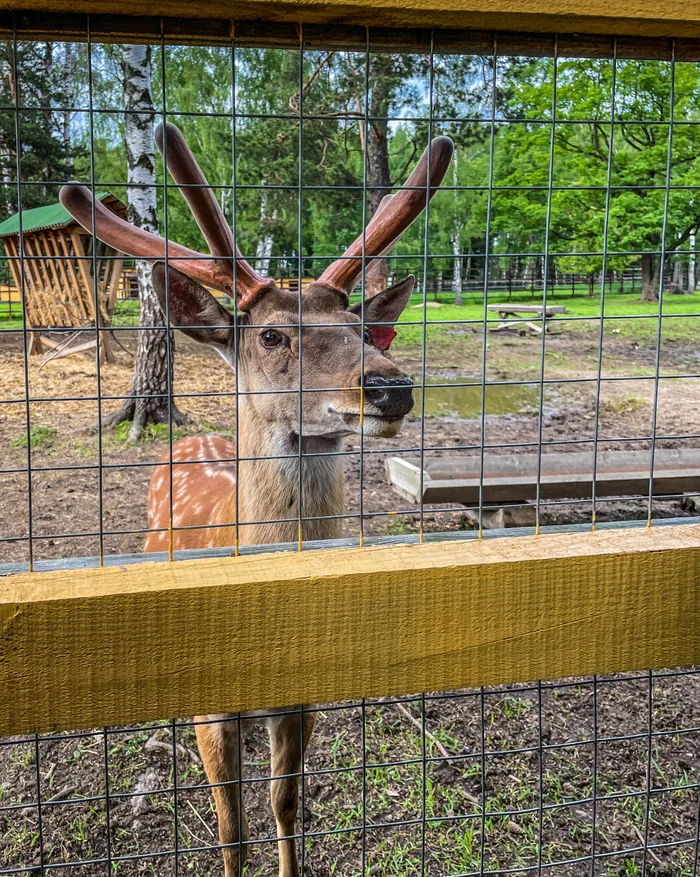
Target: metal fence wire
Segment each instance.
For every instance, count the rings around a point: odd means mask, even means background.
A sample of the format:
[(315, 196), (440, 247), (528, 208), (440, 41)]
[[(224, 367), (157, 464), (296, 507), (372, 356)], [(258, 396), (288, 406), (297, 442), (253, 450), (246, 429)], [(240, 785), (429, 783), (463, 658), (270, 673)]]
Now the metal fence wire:
[[(700, 223), (700, 48), (692, 41), (301, 27), (205, 22), (186, 37), (179, 22), (140, 19), (138, 46), (128, 19), (3, 16), (0, 55), (0, 237), (4, 246), (0, 300), (0, 574), (286, 549), (567, 532), (692, 520), (700, 479), (700, 375), (697, 354), (696, 232)], [(294, 877), (290, 843), (305, 875), (697, 875), (700, 844), (698, 765), (700, 684), (697, 669), (672, 670), (289, 708), (265, 715), (175, 719), (144, 725), (0, 740), (0, 874), (220, 874), (227, 851), (228, 875), (277, 873), (279, 829), (270, 809), (270, 752), (264, 724), (316, 727), (291, 778), (299, 789), (298, 817), (287, 837), (285, 877)], [(430, 170), (417, 190), (422, 213), (396, 243), (394, 234), (377, 250), (366, 231), (381, 202), (386, 213), (425, 149)], [(155, 303), (149, 253), (94, 237), (104, 209), (165, 238), (162, 312)], [(176, 245), (207, 253), (185, 200), (226, 221), (200, 266), (228, 265), (228, 288), (188, 280), (191, 263)], [(219, 782), (207, 777), (194, 732), (227, 728), (241, 776)], [(225, 246), (233, 239), (262, 284), (276, 282), (252, 307), (234, 297), (247, 269)], [(58, 203), (59, 189), (75, 179), (93, 193), (80, 226)], [(184, 156), (174, 129), (166, 128), (159, 158), (153, 128), (170, 124), (181, 129), (210, 185), (176, 169)], [(212, 790), (246, 804), (228, 838), (219, 836)], [(335, 294), (311, 283), (342, 261), (354, 260), (355, 275)], [(428, 196), (440, 137), (451, 137), (455, 153), (432, 200)], [(392, 299), (370, 296), (412, 273), (413, 293)], [(410, 376), (416, 401), (398, 432)], [(128, 402), (141, 430), (112, 415)], [(147, 517), (149, 480), (162, 503)], [(359, 316), (346, 321), (342, 290)], [(191, 337), (165, 329), (186, 322)], [(392, 360), (379, 358), (389, 338)]]

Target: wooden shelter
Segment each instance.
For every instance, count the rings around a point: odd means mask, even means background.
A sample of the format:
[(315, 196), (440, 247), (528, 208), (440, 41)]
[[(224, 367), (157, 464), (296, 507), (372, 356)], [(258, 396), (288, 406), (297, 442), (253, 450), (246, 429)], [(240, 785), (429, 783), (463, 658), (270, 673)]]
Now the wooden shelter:
[[(25, 311), (27, 326), (31, 331), (30, 354), (43, 354), (45, 347), (58, 349), (56, 357), (94, 349), (96, 342), (95, 332), (88, 340), (73, 344), (86, 330), (97, 327), (106, 328), (111, 327), (123, 260), (122, 254), (98, 241), (93, 259), (93, 239), (70, 215), (60, 203), (22, 211), (12, 216), (0, 224), (0, 235), (17, 290), (25, 290)], [(101, 193), (96, 197), (111, 210), (125, 219), (127, 207), (111, 193)], [(103, 360), (112, 361), (114, 357), (109, 333), (101, 332), (100, 349)], [(56, 338), (49, 337), (50, 330), (74, 328), (74, 333), (61, 332)], [(20, 258), (20, 227), (23, 240), (23, 259)], [(95, 276), (97, 280), (97, 295), (95, 295)]]

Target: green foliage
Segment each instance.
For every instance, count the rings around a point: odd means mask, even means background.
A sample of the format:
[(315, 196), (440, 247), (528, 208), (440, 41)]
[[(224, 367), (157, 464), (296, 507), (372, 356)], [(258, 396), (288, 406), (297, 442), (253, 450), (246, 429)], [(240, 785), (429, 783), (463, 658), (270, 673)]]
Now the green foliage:
[[(16, 45), (10, 40), (0, 41), (0, 64), (6, 73), (0, 79), (0, 102), (7, 108), (19, 105), (19, 110), (0, 113), (0, 160), (4, 182), (11, 184), (0, 187), (0, 219), (4, 219), (18, 211), (17, 173), (19, 160), (21, 179), (32, 183), (22, 188), (21, 202), (24, 209), (45, 205), (57, 199), (59, 180), (66, 179), (70, 162), (70, 151), (62, 135), (60, 124), (60, 114), (52, 112), (52, 106), (65, 106), (67, 93), (63, 86), (62, 45), (48, 42), (19, 41)], [(17, 146), (19, 133), (19, 151)]]
[[(697, 117), (700, 107), (697, 64), (676, 65), (675, 106), (671, 107), (671, 66), (664, 61), (618, 61), (613, 106), (613, 62), (608, 60), (562, 60), (557, 67), (556, 105), (553, 109), (553, 74), (534, 76), (532, 66), (543, 67), (538, 60), (526, 65), (512, 64), (503, 74), (509, 97), (509, 108), (515, 118), (548, 119), (556, 109), (556, 125), (525, 122), (500, 126), (496, 139), (494, 160), (495, 172), (509, 186), (546, 186), (549, 167), (549, 148), (553, 148), (552, 180), (554, 187), (573, 187), (552, 193), (550, 251), (573, 254), (558, 259), (559, 269), (592, 275), (603, 267), (600, 252), (604, 249), (606, 193), (584, 188), (611, 184), (607, 235), (608, 269), (621, 270), (637, 262), (639, 251), (657, 251), (661, 248), (667, 168), (673, 185), (696, 186), (699, 176), (700, 130), (693, 126), (675, 125), (672, 143), (669, 138), (669, 121), (689, 121)], [(510, 252), (527, 252), (530, 247), (543, 251), (547, 201), (536, 192), (507, 192), (508, 211), (494, 211), (494, 230), (500, 247), (505, 245)], [(670, 250), (684, 246), (700, 222), (700, 205), (692, 188), (674, 189), (670, 196), (665, 245)]]
[[(462, 261), (462, 281), (481, 278), (488, 226), (491, 277), (541, 279), (547, 238), (551, 270), (589, 277), (589, 294), (595, 293), (606, 248), (608, 270), (623, 271), (640, 264), (640, 253), (650, 253), (643, 266), (645, 284), (652, 284), (662, 242), (667, 170), (674, 188), (669, 192), (665, 244), (668, 251), (687, 248), (700, 223), (700, 200), (695, 196), (700, 174), (700, 125), (677, 124), (670, 139), (670, 119), (680, 123), (700, 121), (700, 66), (689, 62), (676, 63), (673, 107), (669, 62), (598, 59), (559, 59), (539, 58), (500, 57), (494, 97), (492, 61), (487, 57), (436, 54), (432, 73), (426, 54), (329, 51), (237, 48), (234, 59), (227, 47), (155, 46), (153, 52), (155, 106), (183, 130), (236, 233), (241, 250), (273, 275), (297, 276), (301, 247), (304, 274), (316, 275), (354, 240), (371, 211), (371, 192), (362, 200), (372, 161), (365, 154), (365, 140), (385, 141), (390, 184), (401, 184), (428, 141), (431, 96), (433, 104), (432, 133), (448, 133), (455, 142), (457, 159), (430, 207), (429, 254), (428, 280), (450, 282), (455, 256)], [(93, 45), (91, 95), (96, 114), (74, 113), (62, 132), (60, 115), (49, 110), (64, 100), (85, 106), (89, 97), (86, 47), (71, 47), (69, 76), (62, 76), (69, 50), (41, 43), (20, 43), (18, 59), (22, 104), (34, 108), (21, 119), (25, 178), (55, 180), (71, 175), (110, 190), (125, 199), (126, 155), (123, 126), (120, 51), (111, 46)], [(165, 171), (159, 158), (157, 172), (160, 226), (172, 239), (203, 250), (204, 241), (176, 186), (164, 189)], [(404, 235), (390, 264), (390, 274), (417, 272), (422, 279), (426, 218), (421, 216)], [(14, 116), (0, 120), (0, 140), (8, 157), (6, 180), (13, 179)], [(25, 187), (32, 204), (55, 199), (55, 186)], [(7, 186), (0, 212), (13, 209), (13, 186)], [(10, 104), (9, 82), (0, 85)], [(13, 47), (5, 44), (6, 63)], [(490, 122), (495, 96), (495, 123)]]

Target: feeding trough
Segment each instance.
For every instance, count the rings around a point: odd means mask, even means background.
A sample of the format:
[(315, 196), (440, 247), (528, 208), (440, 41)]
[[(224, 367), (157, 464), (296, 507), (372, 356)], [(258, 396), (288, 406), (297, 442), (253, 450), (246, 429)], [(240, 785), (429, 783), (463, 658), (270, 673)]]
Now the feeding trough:
[[(594, 455), (592, 451), (569, 453), (503, 455), (485, 455), (483, 463), (483, 482), (480, 455), (443, 457), (424, 461), (422, 480), (420, 461), (389, 456), (385, 464), (387, 479), (397, 493), (412, 502), (430, 504), (458, 503), (469, 506), (481, 504), (491, 506), (531, 502), (537, 499), (539, 486), (539, 499), (589, 499), (593, 492)], [(615, 497), (649, 495), (651, 451), (598, 451), (595, 469), (596, 497)], [(651, 486), (653, 496), (681, 496), (685, 493), (700, 491), (700, 449), (657, 449), (654, 455), (654, 477)], [(509, 520), (501, 515), (494, 519), (507, 525)], [(497, 509), (491, 509), (485, 517), (490, 518)], [(523, 524), (524, 519), (513, 523)]]

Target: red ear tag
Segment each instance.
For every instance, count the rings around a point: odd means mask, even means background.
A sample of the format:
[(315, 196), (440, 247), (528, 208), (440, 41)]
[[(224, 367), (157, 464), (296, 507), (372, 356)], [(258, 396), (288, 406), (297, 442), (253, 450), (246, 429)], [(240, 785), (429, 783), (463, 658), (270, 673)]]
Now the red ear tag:
[(370, 326), (367, 330), (374, 346), (378, 349), (382, 351), (388, 350), (393, 340), (396, 336), (396, 332), (392, 326)]

